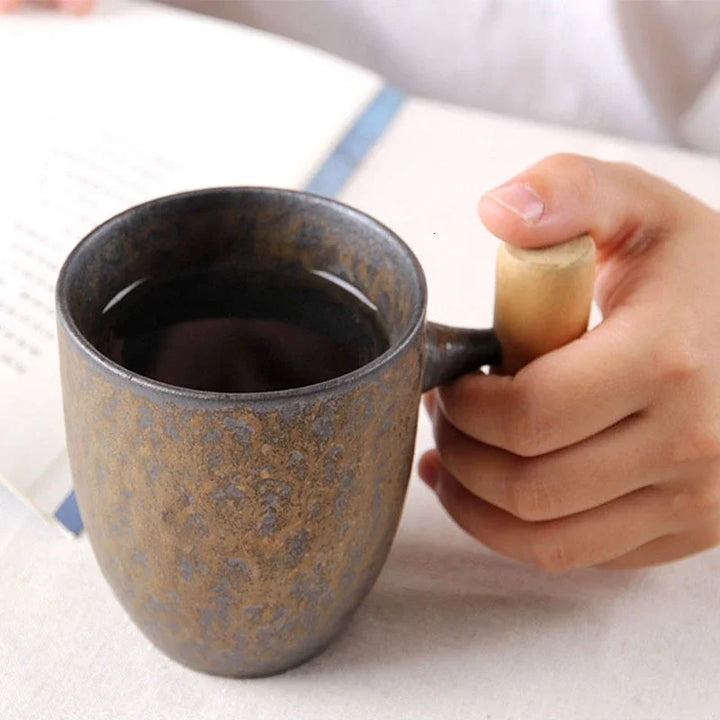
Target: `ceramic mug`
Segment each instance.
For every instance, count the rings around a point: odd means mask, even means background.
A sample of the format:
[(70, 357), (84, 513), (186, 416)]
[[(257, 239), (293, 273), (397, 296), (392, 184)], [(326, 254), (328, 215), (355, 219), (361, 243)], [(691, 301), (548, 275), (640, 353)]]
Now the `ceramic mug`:
[[(67, 442), (77, 500), (97, 561), (119, 601), (146, 636), (166, 654), (193, 669), (241, 678), (277, 673), (305, 661), (323, 649), (339, 633), (380, 573), (398, 524), (411, 468), (420, 394), (424, 390), (480, 366), (499, 362), (500, 347), (492, 331), (457, 330), (425, 322), (426, 287), (422, 269), (411, 251), (393, 232), (368, 216), (334, 201), (303, 193), (267, 188), (224, 188), (185, 193), (152, 201), (115, 216), (82, 240), (63, 265), (57, 286), (59, 337)], [(133, 373), (98, 352), (96, 330), (102, 310), (117, 293), (141, 278), (258, 261), (299, 269), (325, 270), (355, 286), (376, 305), (390, 337), (390, 349), (359, 369), (316, 385), (266, 393), (216, 393), (171, 386)]]

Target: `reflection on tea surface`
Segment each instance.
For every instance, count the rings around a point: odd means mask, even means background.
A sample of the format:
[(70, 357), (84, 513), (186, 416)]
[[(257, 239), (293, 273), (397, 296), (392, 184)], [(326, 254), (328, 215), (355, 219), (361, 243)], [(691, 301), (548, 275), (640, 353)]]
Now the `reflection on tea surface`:
[(358, 291), (324, 273), (271, 271), (245, 268), (232, 270), (212, 271), (135, 282), (116, 295), (103, 312), (98, 344), (98, 350), (133, 372), (176, 386), (219, 392), (254, 392), (279, 390), (311, 385), (354, 371), (383, 353), (390, 345), (376, 308)]

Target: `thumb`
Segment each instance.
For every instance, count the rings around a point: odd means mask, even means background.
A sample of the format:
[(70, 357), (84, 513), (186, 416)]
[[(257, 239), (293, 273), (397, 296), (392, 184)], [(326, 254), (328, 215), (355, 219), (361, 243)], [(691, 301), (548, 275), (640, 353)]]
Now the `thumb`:
[(637, 250), (672, 232), (698, 201), (662, 180), (630, 165), (607, 162), (577, 155), (559, 154), (548, 157), (482, 197), (479, 204), (480, 218), (491, 232), (507, 242), (523, 247), (540, 247), (554, 244), (587, 232), (595, 238), (600, 261), (615, 253)]

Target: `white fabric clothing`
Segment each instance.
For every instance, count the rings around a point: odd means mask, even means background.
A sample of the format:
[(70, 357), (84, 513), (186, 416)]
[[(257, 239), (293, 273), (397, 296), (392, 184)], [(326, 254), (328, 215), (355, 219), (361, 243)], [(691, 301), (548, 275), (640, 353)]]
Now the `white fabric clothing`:
[(720, 152), (720, 2), (716, 0), (645, 1), (641, 2), (534, 0), (340, 0), (168, 0), (174, 4), (239, 21), (311, 44), (366, 66), (400, 88), (416, 94), (521, 117), (597, 130), (633, 138)]

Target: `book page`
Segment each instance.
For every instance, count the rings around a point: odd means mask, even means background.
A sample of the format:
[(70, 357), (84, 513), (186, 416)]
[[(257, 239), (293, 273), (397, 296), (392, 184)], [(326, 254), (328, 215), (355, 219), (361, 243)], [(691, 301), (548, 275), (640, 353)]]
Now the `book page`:
[(0, 360), (0, 475), (16, 491), (48, 513), (53, 511), (70, 490), (70, 479), (55, 478), (55, 488), (39, 482), (44, 471), (62, 452), (64, 443), (54, 306), (54, 286), (61, 264), (80, 238), (105, 219), (152, 196), (171, 191), (181, 179), (181, 173), (167, 158), (135, 148), (127, 140), (100, 134), (94, 137), (74, 140), (72, 147), (38, 143), (32, 153), (25, 156), (23, 167), (16, 177), (15, 195), (11, 217), (4, 217), (0, 237)]
[(302, 188), (382, 84), (372, 73), (299, 44), (237, 25), (158, 5), (120, 0), (99, 0), (97, 11), (81, 19), (33, 6), (0, 18), (0, 102), (3, 109), (0, 137), (0, 480), (45, 514), (53, 516), (72, 488), (66, 466), (54, 312), (54, 285), (60, 266), (75, 244), (98, 224), (130, 206), (169, 193), (219, 185), (265, 185)]

